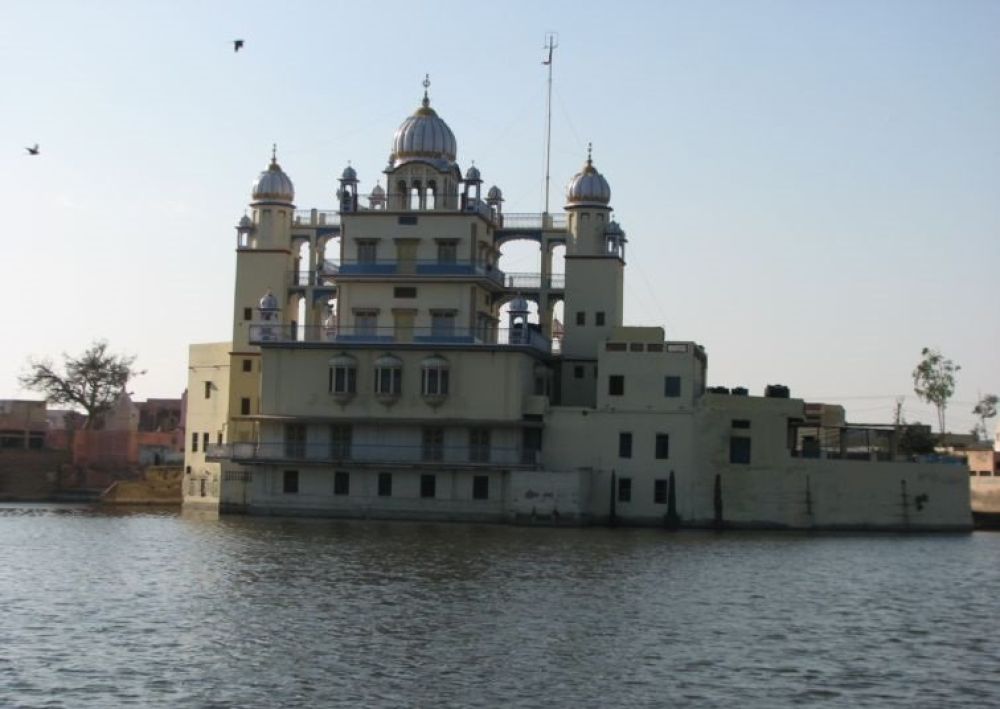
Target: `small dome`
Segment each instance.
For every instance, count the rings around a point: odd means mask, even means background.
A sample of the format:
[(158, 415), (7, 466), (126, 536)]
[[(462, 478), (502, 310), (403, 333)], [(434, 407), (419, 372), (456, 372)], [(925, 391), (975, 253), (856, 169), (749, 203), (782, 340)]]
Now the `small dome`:
[(261, 298), (259, 302), (259, 308), (263, 311), (271, 311), (278, 310), (278, 301), (272, 291), (268, 290)]
[(609, 222), (607, 227), (604, 232), (606, 236), (623, 236), (624, 232), (617, 221), (613, 220)]
[(247, 229), (253, 227), (253, 223), (251, 218), (248, 215), (244, 214), (238, 222), (238, 227)]
[(473, 165), (470, 166), (465, 175), (465, 182), (481, 182), (481, 177), (479, 169)]
[(276, 157), (273, 152), (271, 163), (266, 171), (261, 172), (252, 185), (252, 197), (254, 201), (274, 201), (291, 203), (294, 198), (294, 189), (292, 181), (282, 170), (276, 161)]
[(593, 165), (588, 146), (588, 157), (584, 168), (572, 178), (567, 187), (567, 207), (578, 206), (606, 206), (610, 200), (611, 193), (609, 184)]
[(426, 89), (429, 85), (429, 80), (424, 80), (425, 92), (421, 107), (412, 115), (406, 119), (395, 132), (390, 160), (391, 165), (415, 159), (421, 159), (446, 162), (450, 165), (455, 162), (457, 155), (457, 146), (454, 134), (449, 127), (430, 106)]
[(347, 182), (357, 182), (357, 174), (354, 168), (349, 164), (345, 168), (341, 176), (341, 180)]
[(509, 302), (509, 313), (525, 313), (529, 312), (529, 303), (523, 296), (519, 295)]
[(487, 193), (487, 202), (499, 202), (503, 201), (502, 192), (498, 186), (494, 185), (490, 187)]
[(385, 191), (378, 182), (373, 188), (371, 192), (371, 197), (385, 197)]

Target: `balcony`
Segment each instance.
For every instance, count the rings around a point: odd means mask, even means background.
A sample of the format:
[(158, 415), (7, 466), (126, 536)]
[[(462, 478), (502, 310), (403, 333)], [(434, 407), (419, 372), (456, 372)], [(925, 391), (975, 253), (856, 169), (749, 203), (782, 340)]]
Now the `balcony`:
[(307, 210), (295, 210), (293, 214), (293, 226), (340, 226), (340, 216), (338, 212), (334, 210), (305, 209)]
[[(382, 260), (369, 261), (365, 260), (344, 260), (335, 265), (335, 272), (342, 277), (362, 276), (360, 277), (412, 276), (457, 277), (461, 278), (474, 277), (486, 278), (499, 285), (503, 285), (505, 274), (494, 266), (477, 263), (459, 262), (444, 262), (437, 260), (412, 260), (408, 261)], [(324, 272), (328, 272), (325, 265)]]
[(566, 214), (534, 213), (504, 213), (502, 216), (503, 228), (508, 230), (525, 229), (560, 230), (566, 230), (568, 226), (568, 219)]
[(536, 469), (541, 465), (541, 451), (517, 447), (474, 448), (467, 446), (441, 446), (427, 447), (419, 445), (353, 444), (346, 445), (306, 444), (295, 442), (209, 444), (205, 456), (211, 460), (227, 460), (247, 464), (293, 464), (383, 466), (389, 465), (422, 466), (437, 468), (455, 468), (518, 467)]
[(551, 341), (533, 328), (498, 328), (489, 330), (451, 327), (417, 327), (405, 328), (383, 327), (330, 327), (255, 323), (250, 326), (249, 341), (255, 345), (316, 344), (338, 345), (343, 344), (375, 345), (386, 344), (411, 344), (421, 345), (495, 348), (500, 347), (530, 348), (542, 352), (551, 352)]
[(548, 290), (565, 290), (565, 274), (560, 273), (548, 275), (544, 280), (541, 273), (506, 273), (504, 279), (504, 284), (507, 289), (522, 291), (535, 291), (541, 289), (544, 281), (544, 287)]

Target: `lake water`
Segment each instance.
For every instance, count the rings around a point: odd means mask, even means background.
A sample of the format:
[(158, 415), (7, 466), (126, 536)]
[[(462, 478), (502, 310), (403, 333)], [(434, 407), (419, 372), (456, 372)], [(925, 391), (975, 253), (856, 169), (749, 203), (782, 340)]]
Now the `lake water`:
[(32, 707), (286, 707), (290, 706), (757, 707), (793, 706), (976, 707), (1000, 705), (1000, 533), (934, 536), (682, 532), (639, 530), (520, 528), (499, 526), (182, 516), (175, 511), (102, 512), (82, 506), (0, 505), (0, 705)]

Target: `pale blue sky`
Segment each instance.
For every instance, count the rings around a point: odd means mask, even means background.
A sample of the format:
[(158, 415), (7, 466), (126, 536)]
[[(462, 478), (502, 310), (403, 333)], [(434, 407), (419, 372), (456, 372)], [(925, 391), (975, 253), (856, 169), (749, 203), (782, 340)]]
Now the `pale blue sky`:
[[(394, 129), (419, 103), (423, 74), (430, 72), (432, 103), (456, 134), (462, 168), (474, 159), (487, 182), (504, 188), (507, 211), (541, 211), (545, 80), (541, 48), (546, 30), (559, 31), (553, 128), (553, 204), (559, 207), (565, 184), (582, 163), (587, 141), (593, 141), (595, 162), (611, 183), (613, 206), (630, 239), (626, 277), (626, 322), (665, 325), (669, 338), (699, 341), (708, 348), (710, 383), (761, 390), (766, 383), (786, 383), (798, 397), (843, 402), (854, 421), (888, 421), (895, 395), (905, 395), (908, 418), (934, 421), (913, 394), (910, 373), (924, 345), (937, 346), (963, 366), (949, 420), (955, 430), (968, 431), (977, 391), (1000, 391), (1000, 2), (647, 2), (368, 3), (58, 2), (8, 0), (0, 6), (0, 188), (4, 209), (0, 277), (7, 305), (0, 368), (0, 397), (30, 396), (15, 381), (28, 356), (80, 350), (98, 336), (138, 356), (147, 373), (133, 387), (138, 397), (179, 395), (186, 383), (187, 343), (229, 339), (236, 221), (245, 210), (251, 180), (266, 166), (272, 141), (296, 187), (298, 207), (332, 208), (336, 177), (350, 159), (367, 190), (385, 165)], [(41, 157), (26, 157), (22, 146), (41, 143)], [(519, 254), (508, 267), (527, 271), (532, 265)], [(244, 37), (246, 50), (234, 56), (230, 40)]]

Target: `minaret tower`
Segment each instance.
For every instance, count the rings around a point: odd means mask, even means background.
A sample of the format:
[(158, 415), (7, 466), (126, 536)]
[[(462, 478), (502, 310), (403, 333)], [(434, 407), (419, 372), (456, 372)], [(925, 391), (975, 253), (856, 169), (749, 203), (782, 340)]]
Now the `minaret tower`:
[(259, 348), (249, 344), (252, 326), (260, 326), (266, 316), (267, 326), (275, 329), (275, 335), (288, 323), (287, 309), (282, 307), (287, 300), (286, 278), (293, 265), (291, 249), (291, 230), (294, 208), (294, 188), (292, 182), (276, 162), (276, 145), (272, 150), (271, 164), (254, 180), (248, 214), (242, 218), (237, 227), (237, 250), (230, 377), (229, 426), (227, 437), (230, 443), (246, 438), (249, 426), (233, 420), (247, 413), (256, 413), (259, 399)]
[(587, 159), (582, 170), (572, 178), (567, 188), (567, 204), (569, 237), (565, 259), (566, 285), (564, 306), (565, 330), (562, 348), (563, 362), (563, 403), (570, 405), (592, 405), (596, 398), (596, 361), (598, 349), (614, 329), (622, 325), (623, 305), (624, 234), (611, 219), (610, 190), (608, 183), (593, 164), (591, 147), (589, 145)]

